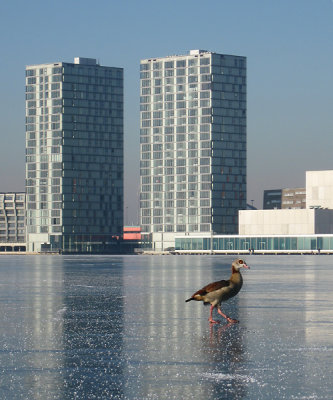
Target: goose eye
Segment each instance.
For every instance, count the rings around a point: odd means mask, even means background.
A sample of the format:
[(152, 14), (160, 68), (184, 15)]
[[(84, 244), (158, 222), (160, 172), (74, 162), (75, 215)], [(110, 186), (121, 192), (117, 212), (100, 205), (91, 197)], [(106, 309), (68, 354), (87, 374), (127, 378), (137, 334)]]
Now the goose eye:
[(239, 260), (239, 264), (243, 264), (244, 263), (243, 260)]

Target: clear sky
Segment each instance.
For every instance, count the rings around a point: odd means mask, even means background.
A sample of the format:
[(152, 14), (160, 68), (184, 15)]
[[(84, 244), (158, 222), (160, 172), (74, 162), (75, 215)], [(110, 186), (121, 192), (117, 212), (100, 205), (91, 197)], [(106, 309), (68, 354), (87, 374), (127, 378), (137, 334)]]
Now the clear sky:
[(25, 65), (59, 61), (72, 62), (75, 56), (97, 58), (101, 65), (123, 67), (125, 71), (125, 195), (126, 223), (137, 223), (139, 179), (139, 59), (185, 53), (191, 49), (204, 49), (221, 53), (246, 56), (248, 65), (248, 202), (261, 208), (264, 189), (305, 186), (305, 170), (333, 169), (333, 0), (171, 0), (167, 1), (151, 0), (77, 0), (39, 1), (12, 0), (0, 2), (0, 135), (0, 192), (13, 191), (24, 191), (25, 111)]

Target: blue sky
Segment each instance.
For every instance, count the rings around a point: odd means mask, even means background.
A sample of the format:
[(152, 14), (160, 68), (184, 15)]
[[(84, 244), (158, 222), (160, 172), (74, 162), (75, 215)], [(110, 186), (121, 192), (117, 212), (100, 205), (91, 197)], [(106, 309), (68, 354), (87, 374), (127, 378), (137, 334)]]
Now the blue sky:
[(1, 136), (0, 157), (0, 191), (24, 191), (24, 159), (25, 138), (24, 123), (24, 77), (25, 65), (59, 61), (72, 62), (75, 56), (98, 58), (102, 65), (123, 67), (125, 71), (125, 200), (127, 223), (135, 223), (138, 206), (137, 197), (139, 185), (138, 171), (139, 157), (139, 59), (185, 53), (191, 49), (205, 49), (221, 53), (247, 56), (248, 63), (248, 201), (260, 208), (264, 189), (305, 186), (305, 170), (333, 169), (333, 0), (211, 0), (128, 1), (98, 0), (94, 2), (83, 0), (60, 0), (56, 2), (12, 0), (0, 3), (0, 37), (1, 51), (0, 74), (0, 132)]

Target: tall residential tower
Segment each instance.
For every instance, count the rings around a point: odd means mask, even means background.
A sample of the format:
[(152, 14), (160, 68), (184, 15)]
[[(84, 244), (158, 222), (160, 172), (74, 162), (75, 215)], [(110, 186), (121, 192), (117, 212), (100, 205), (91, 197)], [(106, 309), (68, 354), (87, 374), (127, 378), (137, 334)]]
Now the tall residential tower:
[(123, 70), (119, 68), (100, 66), (95, 59), (75, 58), (74, 63), (56, 63), (27, 66), (26, 71), (26, 194), (27, 250), (35, 252), (47, 249), (69, 252), (94, 252), (110, 250), (115, 237), (122, 233), (123, 219)]
[(240, 56), (224, 55), (202, 50), (193, 50), (186, 55), (141, 60), (141, 116), (140, 221), (143, 233), (150, 234), (155, 249), (162, 250), (173, 245), (175, 235), (206, 235), (210, 233), (232, 234), (238, 231), (238, 210), (246, 208), (246, 58)]

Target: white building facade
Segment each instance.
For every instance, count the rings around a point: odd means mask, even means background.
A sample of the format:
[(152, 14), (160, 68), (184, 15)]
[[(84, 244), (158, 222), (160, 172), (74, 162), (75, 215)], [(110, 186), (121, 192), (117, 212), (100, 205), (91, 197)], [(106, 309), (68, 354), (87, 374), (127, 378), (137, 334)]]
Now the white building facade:
[(103, 251), (122, 230), (123, 222), (123, 69), (100, 66), (95, 59), (75, 58), (74, 63), (56, 63), (27, 66), (26, 71), (26, 203), (27, 212), (26, 221), (28, 251), (36, 252), (47, 249), (68, 252), (94, 252)]
[(326, 234), (333, 233), (333, 210), (325, 209), (281, 209), (279, 210), (260, 210), (240, 211), (239, 216), (239, 235), (297, 235), (322, 234)]
[(322, 171), (306, 171), (306, 202), (307, 208), (324, 208), (333, 209), (333, 170), (324, 170)]
[(204, 235), (215, 232), (232, 234), (238, 232), (238, 210), (246, 208), (246, 57), (225, 55), (199, 50), (193, 50), (187, 55), (174, 56), (142, 60), (140, 67), (141, 90), (140, 105), (141, 112), (140, 149), (140, 222), (143, 233), (149, 234), (155, 250), (161, 250), (174, 246), (174, 237), (179, 234)]

